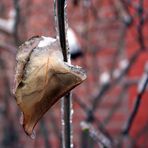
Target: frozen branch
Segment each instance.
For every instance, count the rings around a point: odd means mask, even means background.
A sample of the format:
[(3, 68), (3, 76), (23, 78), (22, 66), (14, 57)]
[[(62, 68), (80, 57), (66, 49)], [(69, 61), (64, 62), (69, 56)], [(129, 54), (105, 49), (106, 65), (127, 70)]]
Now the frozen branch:
[(123, 135), (127, 135), (129, 132), (132, 126), (132, 125), (137, 113), (140, 106), (142, 97), (146, 89), (146, 87), (148, 84), (148, 64), (146, 64), (145, 71), (140, 82), (139, 81), (138, 90), (137, 97), (136, 97), (132, 112), (131, 113), (129, 117), (125, 127), (123, 131)]
[(90, 136), (91, 136), (91, 138), (95, 139), (93, 140), (97, 142), (98, 146), (109, 148), (111, 148), (113, 146), (112, 143), (108, 137), (107, 137), (100, 131), (95, 130), (95, 129), (92, 125), (91, 123), (86, 122), (82, 122), (81, 125), (83, 131), (88, 131)]
[(114, 5), (119, 15), (120, 19), (124, 22), (126, 23), (124, 24), (130, 25), (132, 21), (131, 17), (129, 13), (128, 8), (122, 0), (114, 0)]
[(100, 102), (105, 93), (111, 89), (113, 89), (122, 79), (124, 75), (125, 77), (125, 73), (126, 75), (130, 69), (135, 62), (139, 55), (140, 55), (141, 51), (142, 50), (137, 50), (130, 59), (128, 65), (123, 68), (125, 69), (120, 70), (118, 75), (113, 81), (113, 82), (108, 83), (102, 86), (99, 92), (94, 99), (92, 107), (92, 111), (94, 112), (98, 106), (98, 105)]
[[(62, 114), (62, 144), (63, 148), (66, 148), (73, 147), (72, 138), (71, 122), (72, 118), (72, 104), (71, 95), (69, 92), (62, 100), (62, 104), (61, 108)], [(56, 22), (58, 26), (58, 31), (57, 31), (59, 34), (59, 39), (63, 56), (65, 62), (69, 62), (70, 64), (70, 57), (67, 45), (68, 45), (67, 42), (66, 30), (68, 26), (66, 25), (67, 21), (65, 16), (66, 14), (65, 10), (66, 4), (65, 0), (55, 0), (57, 7), (55, 11), (57, 18), (55, 18)]]
[(137, 28), (138, 38), (139, 44), (141, 49), (144, 50), (145, 48), (144, 40), (143, 33), (144, 18), (143, 16), (144, 10), (143, 4), (143, 0), (139, 0), (139, 4), (137, 8), (138, 17), (139, 21)]
[(115, 104), (114, 103), (111, 109), (108, 114), (108, 116), (104, 119), (103, 124), (103, 125), (107, 125), (112, 118), (114, 114), (115, 114), (122, 104), (122, 101), (127, 93), (127, 92), (130, 86), (131, 88), (131, 85), (136, 85), (138, 82), (137, 78), (135, 81), (135, 79), (133, 80), (127, 80), (123, 85), (122, 91), (120, 93)]

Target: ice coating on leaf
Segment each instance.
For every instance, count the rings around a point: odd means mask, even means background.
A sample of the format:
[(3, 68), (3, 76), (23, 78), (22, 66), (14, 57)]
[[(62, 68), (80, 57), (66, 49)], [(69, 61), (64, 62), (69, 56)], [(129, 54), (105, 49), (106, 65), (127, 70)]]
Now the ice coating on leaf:
[(17, 88), (22, 80), (25, 66), (29, 59), (32, 51), (33, 51), (33, 49), (37, 47), (38, 44), (42, 38), (38, 36), (34, 37), (33, 37), (22, 44), (19, 48), (16, 58), (17, 62), (16, 71), (14, 83), (13, 93), (15, 94)]
[(40, 41), (38, 45), (38, 47), (44, 47), (49, 45), (56, 41), (56, 39), (50, 37), (46, 37), (42, 36), (43, 40)]
[[(41, 45), (38, 41), (38, 45), (32, 50), (29, 55), (28, 60), (26, 60), (24, 66), (21, 70), (21, 76), (22, 76), (17, 87), (16, 88), (15, 95), (17, 103), (23, 113), (23, 122), (22, 124), (24, 129), (27, 134), (27, 135), (31, 136), (34, 128), (37, 123), (44, 114), (62, 97), (72, 89), (81, 83), (86, 79), (86, 75), (84, 71), (81, 67), (71, 65), (65, 62), (63, 62), (63, 58), (59, 44), (58, 40), (54, 39), (50, 39), (51, 43), (47, 38), (42, 37), (42, 39), (40, 42), (45, 41), (46, 45), (42, 43)], [(18, 55), (18, 64), (20, 64), (22, 59)], [(24, 53), (24, 49), (22, 49), (22, 53), (20, 50), (19, 55), (23, 54)], [(27, 48), (27, 46), (25, 46), (25, 51)], [(29, 43), (26, 44), (29, 46)], [(44, 46), (42, 47), (41, 47), (42, 44)], [(16, 73), (17, 76), (19, 74), (17, 73)], [(40, 44), (40, 47), (38, 46)], [(16, 71), (18, 72), (18, 69)]]

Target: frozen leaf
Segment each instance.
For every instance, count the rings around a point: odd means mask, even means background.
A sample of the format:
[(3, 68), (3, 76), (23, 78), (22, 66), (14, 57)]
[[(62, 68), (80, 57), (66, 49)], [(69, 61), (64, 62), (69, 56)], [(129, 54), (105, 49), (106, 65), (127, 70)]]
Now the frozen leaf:
[(58, 100), (72, 89), (81, 83), (86, 79), (86, 75), (84, 71), (81, 67), (71, 65), (63, 61), (63, 57), (61, 51), (58, 40), (56, 39), (44, 37), (34, 37), (23, 44), (20, 48), (17, 55), (17, 64), (15, 82), (14, 92), (16, 99), (18, 105), (23, 113), (23, 126), (26, 133), (31, 136), (35, 126), (39, 120)]

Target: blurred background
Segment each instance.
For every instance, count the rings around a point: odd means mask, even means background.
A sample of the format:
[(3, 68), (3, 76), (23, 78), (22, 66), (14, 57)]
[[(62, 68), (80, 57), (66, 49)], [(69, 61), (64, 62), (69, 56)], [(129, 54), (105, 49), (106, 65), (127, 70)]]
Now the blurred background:
[[(148, 0), (67, 0), (67, 13), (69, 28), (68, 33), (68, 37), (72, 58), (72, 64), (82, 66), (87, 72), (87, 80), (72, 91), (73, 95), (73, 107), (74, 111), (72, 124), (73, 128), (73, 140), (75, 148), (100, 148), (105, 147), (122, 148), (148, 148), (148, 84), (148, 34)], [(35, 35), (40, 35), (56, 37), (54, 11), (54, 4), (53, 0), (1, 0), (0, 3), (0, 148), (56, 148), (61, 147), (61, 106), (60, 101), (50, 109), (40, 121), (36, 127), (36, 139), (32, 140), (25, 134), (19, 121), (20, 115), (20, 111), (12, 94), (15, 69), (15, 57), (19, 45), (26, 40)], [(134, 121), (131, 123), (131, 113), (134, 107), (136, 108)]]

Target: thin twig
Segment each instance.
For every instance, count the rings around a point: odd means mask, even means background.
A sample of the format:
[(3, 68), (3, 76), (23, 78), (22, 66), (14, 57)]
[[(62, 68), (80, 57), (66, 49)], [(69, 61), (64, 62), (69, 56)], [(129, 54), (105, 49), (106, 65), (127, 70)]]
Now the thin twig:
[(122, 79), (124, 75), (125, 77), (125, 73), (126, 75), (130, 69), (135, 62), (136, 60), (139, 56), (141, 52), (141, 51), (139, 48), (132, 56), (129, 61), (129, 64), (124, 68), (126, 69), (123, 69), (119, 75), (112, 83), (110, 82), (102, 86), (101, 90), (99, 92), (94, 99), (92, 107), (92, 111), (94, 112), (98, 106), (101, 101), (101, 100), (105, 93), (111, 89), (113, 89)]
[(131, 16), (129, 12), (128, 7), (127, 7), (125, 2), (122, 0), (114, 0), (114, 3), (115, 7), (119, 14), (121, 21), (123, 21), (127, 26), (131, 24), (132, 21)]
[(124, 86), (122, 91), (118, 97), (116, 103), (114, 104), (109, 112), (108, 116), (104, 119), (103, 124), (106, 125), (108, 124), (111, 119), (112, 119), (114, 114), (115, 114), (117, 110), (120, 106), (122, 101), (125, 96), (128, 89), (128, 87), (126, 86)]
[(109, 112), (108, 116), (104, 119), (103, 124), (103, 125), (107, 125), (112, 118), (113, 116), (116, 112), (119, 107), (120, 109), (120, 107), (122, 103), (122, 101), (127, 93), (126, 93), (130, 86), (132, 85), (136, 85), (138, 82), (138, 80), (129, 81), (129, 79), (123, 86), (122, 90), (119, 95), (115, 104), (114, 103), (110, 111)]
[(144, 50), (145, 48), (144, 40), (143, 33), (144, 18), (143, 16), (144, 10), (143, 4), (143, 0), (139, 0), (139, 4), (137, 9), (139, 22), (137, 26), (138, 39), (139, 43), (141, 49)]
[(88, 131), (89, 136), (91, 136), (94, 140), (95, 141), (99, 144), (97, 145), (103, 147), (107, 148), (111, 148), (113, 145), (113, 144), (110, 138), (109, 139), (106, 135), (105, 136), (103, 132), (99, 130), (100, 131), (95, 130), (95, 129), (91, 123), (86, 122), (82, 122), (82, 124), (81, 125), (84, 132), (87, 131)]

